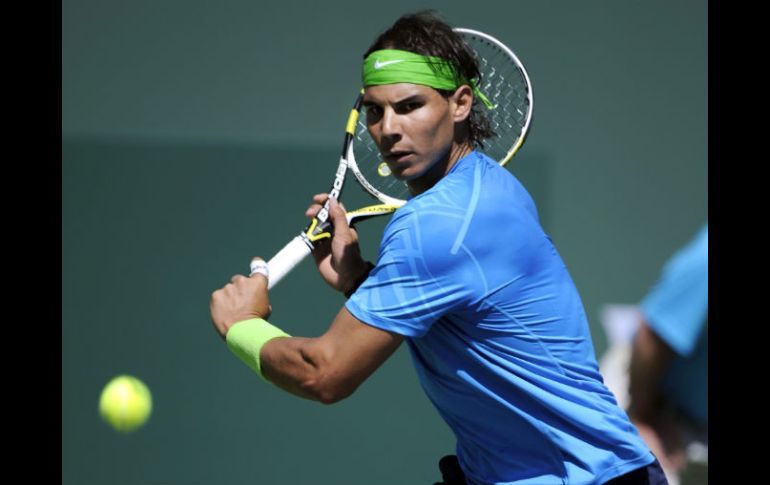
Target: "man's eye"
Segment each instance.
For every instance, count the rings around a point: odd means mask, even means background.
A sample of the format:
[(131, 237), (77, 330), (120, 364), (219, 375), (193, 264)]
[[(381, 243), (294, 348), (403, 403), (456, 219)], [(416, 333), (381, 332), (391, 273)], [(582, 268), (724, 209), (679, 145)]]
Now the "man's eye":
[(372, 121), (377, 119), (381, 117), (382, 111), (379, 107), (375, 106), (369, 106), (365, 108), (365, 116), (367, 120)]
[(415, 110), (420, 108), (422, 105), (422, 103), (416, 101), (414, 102), (408, 102), (403, 104), (399, 106), (399, 111), (403, 113), (407, 113)]

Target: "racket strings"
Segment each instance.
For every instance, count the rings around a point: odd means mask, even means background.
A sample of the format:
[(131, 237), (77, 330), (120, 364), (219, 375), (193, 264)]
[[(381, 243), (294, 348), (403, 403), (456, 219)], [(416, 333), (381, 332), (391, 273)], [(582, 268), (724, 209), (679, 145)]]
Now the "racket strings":
[(466, 41), (475, 54), (478, 61), (481, 74), (480, 88), (495, 106), (492, 110), (480, 110), (490, 122), (490, 127), (496, 133), (495, 137), (484, 140), (484, 151), (491, 157), (502, 162), (516, 146), (518, 141), (523, 135), (531, 109), (529, 87), (526, 77), (509, 55), (498, 47), (481, 38), (469, 37)]

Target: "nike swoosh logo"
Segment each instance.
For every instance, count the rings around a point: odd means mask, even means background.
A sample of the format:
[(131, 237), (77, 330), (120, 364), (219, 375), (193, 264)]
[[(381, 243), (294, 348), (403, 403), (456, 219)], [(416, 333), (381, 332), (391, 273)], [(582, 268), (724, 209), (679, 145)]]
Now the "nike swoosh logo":
[(378, 60), (376, 60), (374, 64), (374, 68), (377, 69), (381, 69), (381, 68), (391, 64), (400, 63), (398, 62), (402, 62), (405, 60), (394, 60), (382, 62)]

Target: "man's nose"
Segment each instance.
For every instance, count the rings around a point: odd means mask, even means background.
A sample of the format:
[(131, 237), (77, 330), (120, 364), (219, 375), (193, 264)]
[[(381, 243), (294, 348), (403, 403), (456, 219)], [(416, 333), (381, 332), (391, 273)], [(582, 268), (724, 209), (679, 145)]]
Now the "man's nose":
[(385, 137), (391, 138), (395, 137), (399, 135), (399, 128), (398, 115), (391, 108), (386, 108), (383, 113), (381, 123), (382, 135)]

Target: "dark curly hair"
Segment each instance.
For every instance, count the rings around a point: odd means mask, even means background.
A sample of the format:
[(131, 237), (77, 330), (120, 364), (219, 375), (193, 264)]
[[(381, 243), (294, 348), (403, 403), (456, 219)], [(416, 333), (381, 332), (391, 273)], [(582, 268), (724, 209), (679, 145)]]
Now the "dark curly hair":
[[(364, 59), (374, 51), (384, 49), (395, 49), (408, 51), (423, 55), (439, 57), (451, 63), (455, 70), (458, 84), (475, 78), (481, 84), (478, 62), (461, 37), (432, 9), (401, 16), (389, 29), (380, 34), (364, 55)], [(495, 136), (478, 98), (474, 98), (473, 106), (469, 118), (469, 141), (473, 147), (483, 147), (483, 140)], [(452, 95), (454, 91), (436, 89), (446, 98)]]

